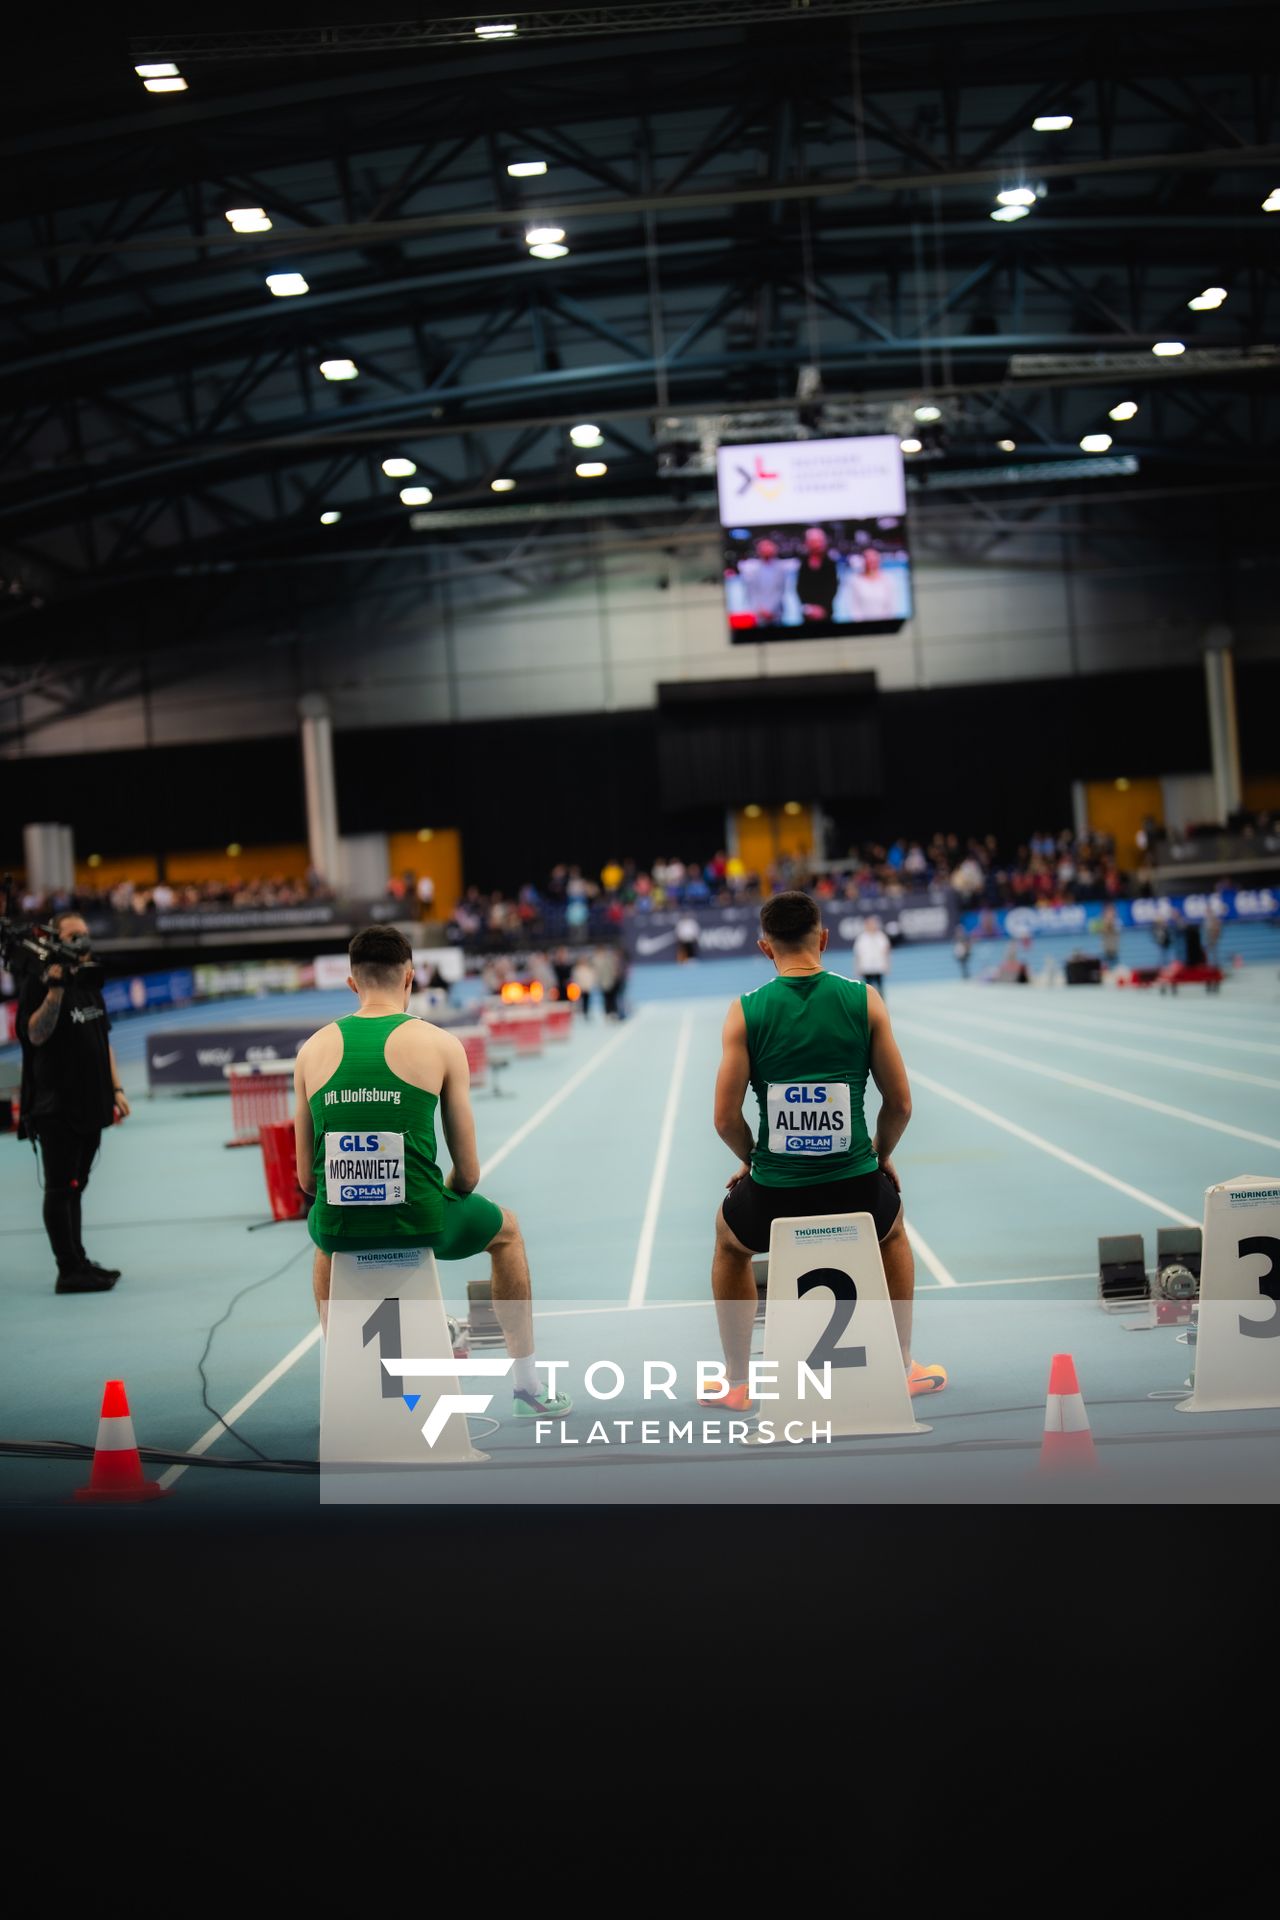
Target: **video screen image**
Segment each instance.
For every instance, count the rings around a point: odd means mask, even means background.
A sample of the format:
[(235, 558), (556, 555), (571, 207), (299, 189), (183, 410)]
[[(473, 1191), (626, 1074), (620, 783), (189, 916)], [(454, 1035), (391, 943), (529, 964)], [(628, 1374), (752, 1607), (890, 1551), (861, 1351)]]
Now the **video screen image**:
[(750, 642), (893, 632), (912, 614), (912, 598), (902, 456), (897, 439), (890, 436), (719, 448), (718, 479), (728, 625), (732, 640)]

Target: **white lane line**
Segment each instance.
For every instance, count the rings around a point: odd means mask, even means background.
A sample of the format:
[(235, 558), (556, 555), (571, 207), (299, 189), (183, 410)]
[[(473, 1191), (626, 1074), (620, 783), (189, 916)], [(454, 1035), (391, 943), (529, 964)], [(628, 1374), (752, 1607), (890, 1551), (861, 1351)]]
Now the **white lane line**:
[[(1152, 1023), (1137, 1014), (1132, 1021), (1109, 1018), (1107, 1013), (1097, 1014), (1082, 1007), (1079, 1015), (1090, 1031), (1112, 1031), (1133, 1037), (1139, 1031), (1144, 1035), (1148, 1033), (1188, 1040), (1193, 1043), (1221, 1047), (1229, 1051), (1280, 1055), (1280, 1046), (1257, 1040), (1248, 1040), (1195, 1029), (1186, 1029)], [(1052, 1011), (1055, 1017), (1070, 1024), (1075, 1023), (1065, 1007), (1055, 1006)], [(1032, 1023), (1028, 1021), (1028, 1030), (1033, 1030)]]
[(1097, 1271), (1086, 1273), (1032, 1276), (960, 1282), (954, 1283), (961, 1288), (982, 1288), (995, 1286), (1002, 1287), (1036, 1285), (1067, 1281), (1092, 1280), (1097, 1281)]
[(908, 1020), (895, 1022), (898, 1030), (1005, 1064), (1012, 1067), (1170, 1117), (1186, 1123), (1280, 1151), (1280, 1139), (1210, 1118), (1204, 1115), (1059, 1069), (973, 1041), (966, 1041)]
[(906, 1225), (907, 1237), (914, 1251), (933, 1276), (939, 1287), (955, 1287), (958, 1283), (916, 1228), (908, 1221)]
[(1120, 1192), (1169, 1219), (1189, 1227), (1199, 1226), (1201, 1222), (1167, 1205), (1151, 1195), (973, 1100), (916, 1069), (910, 1069), (911, 1083), (920, 1085), (1071, 1167)]
[(1137, 1048), (1123, 1046), (1108, 1038), (1095, 1038), (1073, 1025), (1052, 1025), (1041, 1016), (1032, 1028), (1019, 1022), (1009, 1023), (985, 1016), (953, 1011), (947, 1016), (968, 1025), (977, 1025), (1015, 1038), (1032, 1037), (1041, 1033), (1051, 1041), (1056, 1040), (1193, 1074), (1229, 1080), (1280, 1092), (1280, 1080)]
[[(669, 1311), (708, 1311), (715, 1305), (709, 1291), (705, 1299), (692, 1301), (645, 1301), (637, 1308), (615, 1305), (542, 1310), (535, 1308), (534, 1323), (549, 1319), (595, 1317), (629, 1314), (635, 1311), (654, 1313)], [(1024, 1286), (1097, 1279), (1096, 1271), (1084, 1273), (1062, 1274), (967, 1281), (950, 1280), (948, 1284), (959, 1290), (997, 1286)], [(940, 1284), (916, 1289), (917, 1297), (922, 1292), (942, 1290)]]
[[(321, 1340), (321, 1328), (317, 1325), (299, 1342), (230, 1409), (226, 1416), (208, 1429), (187, 1451), (192, 1459), (200, 1457), (281, 1378)], [(188, 1469), (185, 1464), (174, 1464), (160, 1477), (159, 1486), (167, 1489)]]
[[(203, 1455), (248, 1410), (322, 1339), (321, 1328), (317, 1325), (269, 1370), (230, 1410), (223, 1420), (209, 1428), (187, 1451), (192, 1459)], [(634, 1020), (628, 1022), (512, 1135), (481, 1168), (481, 1181), (558, 1108), (561, 1104), (627, 1037), (634, 1024)], [(169, 1487), (188, 1469), (183, 1463), (168, 1468), (158, 1484)]]
[(643, 1304), (647, 1288), (660, 1207), (669, 1163), (680, 1095), (686, 1070), (694, 1012), (684, 1012), (679, 1029), (667, 1098), (660, 1127), (657, 1146), (628, 1295), (628, 1307), (634, 1308)]
[(637, 1014), (621, 1026), (611, 1039), (564, 1083), (482, 1166), (480, 1176), (482, 1182), (498, 1166), (570, 1096), (627, 1039), (641, 1015)]

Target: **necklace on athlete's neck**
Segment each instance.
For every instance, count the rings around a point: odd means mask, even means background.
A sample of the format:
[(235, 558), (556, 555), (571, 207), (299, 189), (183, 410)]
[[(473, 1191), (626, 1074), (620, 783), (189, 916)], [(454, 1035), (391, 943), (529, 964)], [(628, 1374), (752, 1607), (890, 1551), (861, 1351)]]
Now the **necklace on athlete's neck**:
[(819, 974), (825, 970), (821, 966), (812, 968), (778, 968), (779, 975), (798, 974), (803, 977)]

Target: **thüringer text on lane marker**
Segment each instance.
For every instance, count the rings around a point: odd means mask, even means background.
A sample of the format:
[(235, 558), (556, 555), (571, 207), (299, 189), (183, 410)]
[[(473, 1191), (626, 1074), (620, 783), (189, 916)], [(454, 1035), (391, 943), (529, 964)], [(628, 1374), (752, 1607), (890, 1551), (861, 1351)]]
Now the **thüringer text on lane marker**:
[[(481, 1181), (557, 1109), (617, 1048), (629, 1035), (635, 1022), (628, 1022), (566, 1081), (481, 1167)], [(321, 1341), (322, 1335), (318, 1324), (269, 1370), (230, 1410), (224, 1419), (206, 1431), (188, 1451), (193, 1458), (201, 1456), (308, 1352)], [(169, 1467), (159, 1483), (166, 1488), (188, 1470), (185, 1464)]]
[(1049, 1155), (1174, 1221), (1188, 1227), (1200, 1226), (1200, 1222), (1050, 1141), (912, 1067), (911, 1083), (920, 1085)]
[(690, 1010), (685, 1012), (679, 1028), (668, 1094), (660, 1127), (657, 1147), (628, 1296), (628, 1307), (637, 1307), (643, 1303), (647, 1287), (656, 1230), (686, 1067), (694, 1013)]

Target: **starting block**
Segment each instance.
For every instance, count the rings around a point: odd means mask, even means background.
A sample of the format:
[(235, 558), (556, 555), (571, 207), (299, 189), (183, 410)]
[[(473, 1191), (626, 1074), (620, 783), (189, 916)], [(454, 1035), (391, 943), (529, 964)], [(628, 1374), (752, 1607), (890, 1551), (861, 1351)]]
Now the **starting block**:
[[(760, 1394), (760, 1414), (778, 1426), (793, 1420), (830, 1424), (832, 1437), (928, 1433), (931, 1428), (916, 1421), (904, 1371), (892, 1305), (870, 1213), (776, 1219), (771, 1229), (763, 1350), (764, 1364), (777, 1367), (777, 1399)], [(824, 1399), (814, 1388), (801, 1398), (798, 1382), (802, 1365), (822, 1379), (824, 1364), (830, 1365), (831, 1395)]]
[(467, 1464), (488, 1458), (472, 1446), (467, 1414), (482, 1412), (492, 1395), (465, 1394), (460, 1388), (458, 1375), (505, 1374), (511, 1362), (456, 1357), (434, 1257), (428, 1249), (403, 1248), (333, 1255), (323, 1373), (319, 1455), (322, 1474), (345, 1468), (414, 1467)]
[(1280, 1182), (1273, 1178), (1240, 1177), (1206, 1189), (1195, 1366), (1191, 1397), (1178, 1403), (1178, 1411), (1193, 1413), (1280, 1407)]

